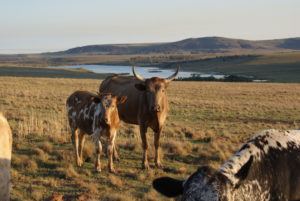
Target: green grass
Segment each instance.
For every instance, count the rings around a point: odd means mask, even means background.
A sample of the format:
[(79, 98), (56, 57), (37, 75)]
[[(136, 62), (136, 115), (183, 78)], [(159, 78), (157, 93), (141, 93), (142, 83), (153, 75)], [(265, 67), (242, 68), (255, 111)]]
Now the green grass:
[(263, 80), (267, 80), (272, 82), (293, 83), (300, 83), (300, 61), (298, 58), (300, 54), (292, 53), (289, 56), (287, 53), (283, 55), (266, 55), (260, 56), (256, 55), (236, 56), (227, 56), (211, 58), (182, 62), (172, 63), (168, 63), (161, 66), (169, 68), (174, 68), (180, 66), (182, 70), (201, 72), (205, 73), (218, 72), (222, 74), (240, 75), (247, 76), (251, 76), (256, 79)]
[(37, 77), (58, 78), (74, 78), (87, 79), (85, 78), (94, 79), (103, 79), (109, 75), (111, 74), (102, 74), (90, 72), (86, 70), (82, 69), (70, 69), (72, 70), (66, 69), (58, 69), (42, 68), (38, 68), (18, 67), (0, 67), (0, 76), (4, 76), (23, 77)]

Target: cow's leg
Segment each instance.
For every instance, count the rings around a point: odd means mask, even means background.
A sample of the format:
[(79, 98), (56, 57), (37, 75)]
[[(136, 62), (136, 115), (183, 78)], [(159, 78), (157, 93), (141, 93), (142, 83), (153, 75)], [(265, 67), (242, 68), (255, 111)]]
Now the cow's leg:
[(79, 134), (79, 155), (81, 166), (83, 163), (83, 151), (85, 140), (86, 135), (85, 134), (82, 130)]
[(113, 164), (113, 156), (115, 148), (115, 143), (116, 131), (115, 129), (111, 129), (109, 132), (111, 133), (108, 135), (107, 146), (107, 155), (109, 156), (108, 159), (108, 165), (109, 171), (114, 173), (115, 171)]
[(120, 158), (116, 149), (116, 145), (114, 143), (113, 156), (114, 160), (119, 161), (120, 161)]
[(96, 155), (95, 168), (97, 172), (101, 172), (100, 153), (101, 155), (102, 149), (102, 145), (100, 139), (100, 133), (97, 133), (95, 134), (94, 135), (95, 149)]
[(78, 138), (79, 130), (81, 129), (75, 129), (73, 130), (72, 131), (72, 135), (71, 137), (74, 149), (76, 161), (77, 166), (81, 167), (79, 166), (83, 165), (81, 164), (78, 150), (79, 143), (78, 142)]
[(140, 133), (142, 141), (142, 146), (144, 151), (143, 155), (142, 168), (147, 169), (149, 169), (149, 167), (147, 155), (148, 144), (146, 134), (147, 130), (147, 126), (143, 125), (140, 125)]
[(155, 132), (154, 142), (155, 148), (155, 164), (157, 168), (162, 168), (162, 165), (160, 159), (160, 149), (159, 151), (160, 143), (160, 137), (162, 129), (162, 127), (160, 127), (158, 131)]

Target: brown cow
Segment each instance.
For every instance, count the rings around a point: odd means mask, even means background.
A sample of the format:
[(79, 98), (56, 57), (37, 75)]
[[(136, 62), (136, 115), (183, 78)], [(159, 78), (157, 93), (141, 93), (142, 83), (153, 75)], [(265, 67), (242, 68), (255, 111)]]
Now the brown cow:
[(159, 152), (159, 147), (160, 145), (159, 140), (164, 123), (166, 119), (169, 108), (166, 89), (171, 81), (177, 76), (179, 70), (178, 68), (173, 75), (166, 79), (155, 77), (145, 79), (136, 73), (133, 66), (132, 69), (134, 76), (125, 76), (117, 75), (106, 78), (101, 84), (99, 90), (102, 93), (111, 93), (118, 96), (127, 96), (128, 98), (125, 104), (119, 105), (118, 107), (120, 119), (127, 123), (139, 125), (141, 138), (144, 151), (142, 167), (148, 169), (149, 167), (147, 156), (148, 143), (146, 136), (147, 128), (150, 127), (155, 133), (155, 137), (154, 141), (155, 147), (155, 163), (156, 167), (161, 167)]
[(12, 151), (12, 135), (10, 127), (5, 117), (0, 112), (0, 200), (3, 201), (8, 201), (10, 196), (10, 191), (9, 187), (10, 177), (11, 157)]
[[(91, 135), (94, 134), (94, 138), (96, 147), (96, 151), (97, 157), (95, 165), (96, 171), (101, 172), (100, 158), (100, 154), (102, 151), (102, 147), (100, 137), (104, 135), (107, 137), (107, 153), (109, 157), (108, 163), (109, 171), (114, 172), (112, 157), (114, 148), (114, 142), (116, 135), (116, 130), (120, 122), (118, 113), (117, 104), (121, 104), (125, 102), (126, 98), (125, 96), (119, 97), (109, 94), (104, 94), (98, 95), (85, 91), (75, 91), (67, 100), (67, 108), (69, 123), (71, 128), (72, 136), (72, 142), (75, 150), (76, 162), (78, 166), (81, 166), (83, 162), (82, 157), (82, 153), (85, 140), (85, 135), (87, 134)], [(77, 141), (79, 136), (79, 142)]]

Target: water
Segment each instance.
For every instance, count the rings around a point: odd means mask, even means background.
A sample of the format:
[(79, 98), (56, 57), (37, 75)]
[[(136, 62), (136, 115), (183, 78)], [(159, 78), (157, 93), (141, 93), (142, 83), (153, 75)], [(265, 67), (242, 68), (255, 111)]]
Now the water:
[[(83, 68), (91, 71), (97, 73), (107, 73), (122, 74), (126, 74), (133, 75), (132, 72), (132, 67), (130, 66), (125, 66), (105, 65), (73, 65), (69, 66), (64, 66), (54, 67), (57, 68)], [(156, 77), (160, 77), (164, 78), (168, 77), (174, 73), (174, 69), (163, 69), (156, 67), (135, 67), (135, 71), (143, 77), (146, 78)], [(199, 74), (199, 72), (179, 71), (179, 73), (177, 77), (191, 77), (193, 73), (194, 74)], [(200, 73), (201, 75), (199, 76), (204, 77), (208, 77), (213, 76), (216, 78), (222, 78), (225, 76), (219, 74), (213, 73), (209, 74), (205, 73)]]

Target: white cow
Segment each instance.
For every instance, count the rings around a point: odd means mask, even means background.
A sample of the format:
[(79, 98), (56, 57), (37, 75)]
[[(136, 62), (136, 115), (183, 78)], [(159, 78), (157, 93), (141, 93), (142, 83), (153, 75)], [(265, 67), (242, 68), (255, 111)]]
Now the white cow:
[(217, 170), (207, 167), (202, 167), (186, 180), (178, 180), (167, 177), (164, 177), (154, 180), (153, 185), (156, 190), (167, 196), (172, 197), (182, 194), (182, 201), (300, 201), (300, 130), (267, 130), (255, 136), (242, 146), (238, 152)]
[(5, 117), (0, 112), (0, 201), (8, 201), (9, 199), (10, 192), (9, 188), (10, 174), (11, 161), (12, 145), (12, 135), (10, 127)]

